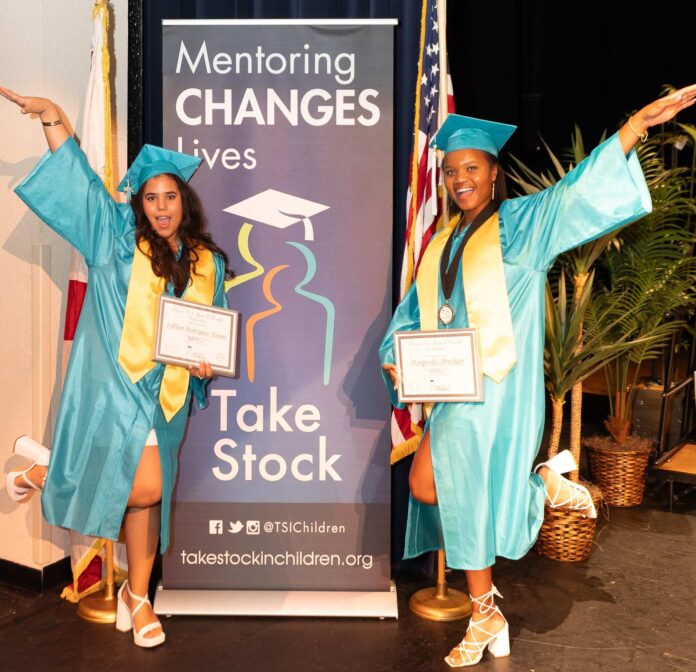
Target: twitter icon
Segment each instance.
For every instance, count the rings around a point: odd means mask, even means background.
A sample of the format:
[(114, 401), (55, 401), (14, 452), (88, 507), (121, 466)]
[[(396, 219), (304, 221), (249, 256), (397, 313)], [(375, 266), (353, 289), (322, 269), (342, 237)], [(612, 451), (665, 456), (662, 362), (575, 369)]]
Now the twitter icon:
[(242, 522), (238, 521), (234, 522), (230, 521), (229, 524), (228, 532), (232, 534), (236, 534), (240, 532), (243, 528), (244, 526)]

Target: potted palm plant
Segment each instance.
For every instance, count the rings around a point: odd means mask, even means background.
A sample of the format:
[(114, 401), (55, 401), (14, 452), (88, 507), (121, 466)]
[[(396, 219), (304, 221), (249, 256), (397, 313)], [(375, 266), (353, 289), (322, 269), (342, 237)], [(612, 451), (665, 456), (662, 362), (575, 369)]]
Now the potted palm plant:
[[(546, 388), (550, 397), (552, 412), (552, 426), (548, 447), (549, 457), (557, 453), (563, 427), (563, 405), (568, 394), (571, 390), (635, 345), (626, 334), (614, 342), (607, 342), (607, 333), (628, 317), (615, 311), (611, 305), (606, 307), (607, 316), (603, 315), (603, 322), (586, 329), (582, 326), (590, 302), (595, 272), (590, 272), (579, 295), (568, 296), (566, 285), (566, 270), (561, 268), (557, 274), (556, 291), (552, 291), (552, 283), (547, 281), (546, 294), (546, 338), (544, 363)], [(538, 552), (554, 559), (568, 561), (585, 560), (591, 553), (596, 521), (570, 509), (546, 507), (544, 520), (536, 546)], [(598, 507), (601, 494), (599, 488), (585, 483)]]
[[(626, 307), (623, 295), (618, 294), (601, 307), (594, 306), (595, 319), (584, 325), (587, 312), (590, 306), (594, 281), (594, 271), (590, 272), (582, 290), (577, 298), (567, 292), (566, 270), (562, 268), (557, 271), (554, 292), (550, 281), (546, 283), (546, 337), (544, 358), (545, 384), (551, 401), (552, 425), (548, 446), (549, 457), (557, 454), (563, 426), (563, 406), (569, 392), (586, 379), (601, 370), (611, 366), (623, 356), (639, 348), (649, 348), (660, 336), (659, 332), (634, 335), (629, 327), (635, 320), (632, 309)], [(547, 507), (536, 548), (539, 553), (558, 560), (577, 561), (586, 559), (591, 553), (596, 521), (570, 509)], [(598, 487), (585, 483), (598, 508), (602, 493)]]

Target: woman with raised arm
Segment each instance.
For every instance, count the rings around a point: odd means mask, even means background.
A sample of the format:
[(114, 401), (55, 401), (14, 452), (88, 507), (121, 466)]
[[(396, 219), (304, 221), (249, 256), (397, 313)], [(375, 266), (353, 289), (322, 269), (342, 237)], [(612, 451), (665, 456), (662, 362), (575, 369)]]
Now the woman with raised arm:
[(428, 244), (415, 282), (396, 310), (379, 352), (394, 405), (400, 372), (394, 366), (394, 332), (476, 327), (480, 338), (479, 359), (484, 376), (483, 402), (441, 402), (433, 405), (411, 467), (409, 480), (411, 496), (405, 546), (405, 558), (444, 547), (450, 567), (465, 570), (474, 611), (464, 638), (444, 659), (452, 668), (478, 664), (486, 647), (494, 657), (509, 655), (508, 625), (494, 599), (500, 596), (492, 581), (492, 568), (497, 556), (518, 559), (532, 548), (543, 520), (545, 499), (552, 506), (568, 506), (595, 518), (595, 507), (587, 489), (560, 475), (577, 468), (568, 450), (531, 470), (540, 446), (544, 419), (543, 361), (545, 281), (547, 272), (558, 255), (636, 220), (652, 209), (649, 193), (633, 147), (647, 136), (648, 128), (665, 122), (695, 101), (696, 84), (653, 102), (635, 113), (621, 129), (554, 186), (530, 196), (506, 199), (504, 175), (497, 155), (516, 127), (450, 114), (432, 142), (445, 152), (443, 170), (445, 188), (458, 212)]
[(145, 144), (118, 189), (129, 194), (129, 205), (113, 201), (65, 126), (58, 107), (46, 98), (22, 96), (0, 86), (1, 95), (40, 120), (50, 149), (15, 191), (40, 218), (81, 252), (89, 268), (89, 283), (71, 353), (50, 454), (25, 438), (17, 442), (16, 451), (36, 460), (26, 471), (8, 475), (8, 494), (19, 501), (31, 495), (31, 489), (42, 489), (42, 510), (47, 522), (86, 534), (116, 540), (123, 525), (128, 561), (128, 578), (118, 593), (116, 628), (127, 633), (132, 627), (135, 644), (147, 648), (163, 643), (165, 635), (148, 599), (148, 585), (159, 540), (162, 552), (168, 547), (171, 499), (178, 463), (178, 450), (185, 428), (192, 393), (201, 408), (206, 405), (206, 385), (213, 372), (207, 361), (187, 369), (152, 361), (156, 310), (160, 295), (168, 294), (198, 303), (227, 307), (223, 281), (230, 276), (227, 257), (206, 230), (203, 212), (197, 195), (187, 183), (200, 163), (198, 158)]

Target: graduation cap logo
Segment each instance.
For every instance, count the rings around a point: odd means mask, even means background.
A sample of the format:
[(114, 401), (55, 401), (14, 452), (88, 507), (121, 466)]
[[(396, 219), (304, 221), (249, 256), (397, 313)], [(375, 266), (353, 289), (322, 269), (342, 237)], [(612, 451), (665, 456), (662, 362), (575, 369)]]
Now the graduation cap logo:
[(309, 241), (314, 241), (314, 230), (310, 218), (330, 208), (328, 206), (272, 189), (267, 190), (228, 207), (224, 211), (238, 216), (281, 229), (286, 228), (301, 221), (304, 225), (304, 240)]

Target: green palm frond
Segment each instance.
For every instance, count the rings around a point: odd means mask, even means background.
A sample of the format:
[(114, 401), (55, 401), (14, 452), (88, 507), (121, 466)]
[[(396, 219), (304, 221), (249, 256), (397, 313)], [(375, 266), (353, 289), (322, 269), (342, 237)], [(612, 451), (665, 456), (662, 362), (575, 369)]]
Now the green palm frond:
[(573, 386), (593, 374), (615, 358), (640, 344), (648, 345), (654, 337), (650, 336), (630, 340), (627, 334), (610, 343), (609, 332), (618, 329), (622, 323), (631, 319), (631, 314), (618, 314), (612, 306), (604, 308), (600, 314), (606, 322), (592, 330), (583, 330), (583, 322), (591, 302), (594, 274), (590, 274), (579, 296), (574, 298), (567, 294), (566, 274), (562, 271), (558, 278), (555, 297), (549, 281), (546, 286), (546, 338), (545, 357), (546, 387), (553, 399), (562, 399)]

